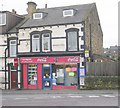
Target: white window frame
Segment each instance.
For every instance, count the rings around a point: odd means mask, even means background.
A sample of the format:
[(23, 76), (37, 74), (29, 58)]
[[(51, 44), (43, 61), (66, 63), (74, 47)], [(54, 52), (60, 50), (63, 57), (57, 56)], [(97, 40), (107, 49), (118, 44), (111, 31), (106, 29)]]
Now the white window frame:
[[(0, 26), (5, 25), (6, 25), (6, 13), (0, 13)], [(4, 17), (4, 21), (3, 23), (3, 19)]]
[[(77, 51), (78, 49), (77, 43), (78, 45), (77, 40), (78, 35), (77, 37), (77, 31), (69, 31), (68, 34), (68, 51)], [(71, 46), (70, 42), (71, 38), (70, 39), (71, 33), (75, 33), (76, 35), (76, 41), (76, 45)], [(73, 41), (72, 39), (72, 45), (74, 40), (75, 41), (74, 39)], [(74, 48), (72, 47), (76, 47), (76, 49)], [(73, 38), (75, 39), (75, 37)], [(74, 49), (71, 49), (72, 48)]]
[[(33, 34), (32, 37), (32, 52), (36, 52), (40, 52), (40, 35), (38, 34)], [(37, 51), (34, 49), (33, 48), (33, 42), (34, 40), (38, 40), (38, 46), (39, 46)], [(33, 37), (35, 36), (38, 36), (38, 38)]]
[[(17, 53), (17, 41), (16, 40), (10, 40), (10, 49), (9, 49), (9, 52), (10, 52), (10, 57), (16, 57), (16, 53)], [(15, 54), (12, 54), (13, 53), (13, 49), (14, 49), (14, 52)], [(12, 42), (16, 42), (14, 44)], [(15, 46), (15, 49), (14, 46)], [(12, 49), (13, 48), (13, 49)]]
[[(74, 14), (74, 10), (72, 9), (67, 9), (69, 10), (65, 10), (64, 9), (63, 14), (64, 17), (73, 16)], [(66, 14), (67, 12), (71, 12), (71, 14)]]
[[(46, 33), (42, 34), (42, 52), (46, 52), (50, 51), (50, 33)], [(44, 35), (49, 35), (48, 39), (49, 38), (48, 46), (48, 49), (46, 49), (48, 50), (44, 49)]]
[[(43, 13), (33, 13), (33, 19), (42, 19), (43, 17)], [(40, 17), (37, 17), (37, 15), (40, 15)]]

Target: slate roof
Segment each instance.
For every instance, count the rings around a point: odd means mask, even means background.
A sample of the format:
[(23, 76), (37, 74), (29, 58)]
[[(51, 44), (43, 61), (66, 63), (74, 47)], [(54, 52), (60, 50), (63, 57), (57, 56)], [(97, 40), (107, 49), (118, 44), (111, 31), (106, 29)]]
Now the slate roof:
[(18, 24), (10, 30), (9, 29), (8, 33), (11, 33), (9, 34), (14, 33), (18, 32), (17, 29), (25, 23), (28, 19), (27, 17), (25, 18)]
[[(75, 5), (71, 6), (58, 7), (52, 8), (46, 8), (37, 10), (37, 12), (43, 12), (47, 13), (47, 16), (42, 19), (32, 19), (32, 18), (27, 20), (20, 28), (26, 28), (33, 27), (48, 26), (56, 25), (67, 24), (79, 23), (86, 20), (84, 19), (87, 17), (91, 10), (94, 5), (95, 7), (95, 3), (90, 3), (92, 4)], [(70, 17), (63, 17), (62, 13), (64, 12), (62, 11), (66, 9), (73, 9), (77, 10), (75, 15)]]

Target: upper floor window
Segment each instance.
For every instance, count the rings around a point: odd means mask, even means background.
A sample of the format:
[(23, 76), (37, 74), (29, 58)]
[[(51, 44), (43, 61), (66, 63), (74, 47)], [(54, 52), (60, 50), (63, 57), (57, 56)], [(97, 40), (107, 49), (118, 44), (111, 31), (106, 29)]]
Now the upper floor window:
[(68, 9), (63, 11), (63, 16), (65, 17), (69, 16), (73, 16), (74, 14), (74, 9)]
[(32, 31), (34, 32), (30, 33), (31, 37), (31, 52), (46, 52), (51, 51), (51, 39), (50, 41), (51, 37), (50, 39), (51, 35), (51, 31), (47, 30), (42, 30), (44, 31), (39, 32), (41, 31)]
[(34, 13), (33, 15), (33, 19), (42, 19), (43, 17), (43, 13)]
[(35, 34), (33, 35), (32, 36), (32, 52), (39, 52), (40, 50), (40, 35), (39, 34)]
[(16, 57), (17, 49), (17, 41), (15, 40), (10, 40), (9, 43), (9, 51), (10, 57)]
[(50, 51), (50, 33), (46, 33), (42, 34), (42, 50), (43, 52)]
[(5, 25), (6, 25), (6, 13), (0, 13), (0, 26)]
[(70, 51), (78, 51), (78, 45), (79, 47), (78, 42), (78, 29), (73, 29), (75, 28), (66, 30), (67, 40), (67, 50)]

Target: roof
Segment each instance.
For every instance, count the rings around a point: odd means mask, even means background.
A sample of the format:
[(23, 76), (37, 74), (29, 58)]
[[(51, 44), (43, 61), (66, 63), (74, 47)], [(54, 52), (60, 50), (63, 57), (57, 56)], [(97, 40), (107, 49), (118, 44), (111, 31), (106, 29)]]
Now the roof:
[[(75, 5), (71, 6), (58, 7), (52, 8), (46, 8), (37, 10), (37, 12), (43, 12), (47, 13), (47, 16), (42, 19), (33, 19), (31, 18), (26, 21), (20, 28), (26, 28), (35, 27), (46, 26), (59, 25), (64, 24), (79, 23), (83, 21), (85, 21), (86, 18), (90, 12), (93, 6), (95, 6), (95, 3), (90, 3), (92, 4)], [(63, 17), (62, 12), (66, 9), (73, 9), (77, 10), (75, 15), (70, 17)]]
[(10, 30), (9, 29), (8, 33), (15, 33), (19, 31), (17, 31), (19, 27), (25, 23), (28, 19), (27, 17), (25, 18), (18, 24)]

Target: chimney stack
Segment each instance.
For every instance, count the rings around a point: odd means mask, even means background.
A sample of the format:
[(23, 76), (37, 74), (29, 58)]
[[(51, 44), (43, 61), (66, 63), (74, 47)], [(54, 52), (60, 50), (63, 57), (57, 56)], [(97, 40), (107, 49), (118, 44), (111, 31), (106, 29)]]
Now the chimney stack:
[(28, 13), (28, 17), (32, 18), (33, 13), (36, 12), (36, 8), (37, 4), (33, 2), (29, 2), (27, 4), (28, 6), (27, 11)]
[(45, 8), (47, 8), (47, 2), (45, 5)]
[(13, 8), (12, 11), (12, 13), (16, 14), (16, 12)]

